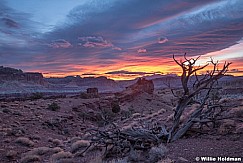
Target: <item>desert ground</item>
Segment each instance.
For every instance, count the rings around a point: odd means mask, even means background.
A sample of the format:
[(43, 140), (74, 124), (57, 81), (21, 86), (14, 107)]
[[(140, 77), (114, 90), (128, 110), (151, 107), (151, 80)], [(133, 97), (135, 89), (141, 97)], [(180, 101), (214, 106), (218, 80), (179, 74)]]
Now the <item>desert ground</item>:
[[(235, 117), (234, 119), (224, 120), (218, 124), (216, 128), (204, 127), (200, 129), (190, 130), (183, 138), (171, 143), (162, 142), (155, 146), (157, 153), (148, 153), (159, 158), (155, 160), (145, 154), (147, 158), (141, 158), (143, 154), (129, 154), (125, 156), (116, 155), (106, 158), (104, 156), (105, 148), (99, 147), (89, 148), (85, 153), (81, 152), (90, 144), (92, 137), (91, 129), (105, 129), (112, 126), (99, 116), (103, 110), (107, 116), (109, 121), (114, 124), (121, 130), (157, 125), (164, 125), (169, 126), (172, 122), (174, 109), (176, 100), (168, 89), (155, 90), (152, 94), (144, 92), (123, 99), (119, 104), (120, 108), (119, 112), (111, 112), (111, 101), (115, 98), (115, 94), (100, 94), (96, 98), (91, 97), (85, 98), (79, 95), (73, 96), (67, 96), (54, 98), (18, 100), (4, 101), (0, 101), (0, 138), (0, 156), (1, 162), (22, 162), (20, 163), (35, 162), (89, 163), (112, 162), (195, 162), (195, 158), (203, 156), (220, 157), (243, 157), (243, 141), (242, 112), (243, 98), (229, 98), (222, 100), (222, 103), (228, 103), (236, 104), (227, 114)], [(52, 106), (53, 102), (58, 107)], [(191, 105), (192, 109), (197, 106)], [(186, 113), (182, 119), (187, 117)]]

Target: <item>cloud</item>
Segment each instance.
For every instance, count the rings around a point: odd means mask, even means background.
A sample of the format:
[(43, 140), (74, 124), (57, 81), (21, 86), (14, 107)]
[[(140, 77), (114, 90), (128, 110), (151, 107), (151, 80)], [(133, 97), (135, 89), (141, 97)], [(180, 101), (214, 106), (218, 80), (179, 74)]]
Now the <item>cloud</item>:
[(243, 73), (243, 70), (236, 69), (232, 69), (227, 72), (229, 73)]
[(155, 73), (141, 72), (133, 72), (124, 70), (120, 70), (118, 71), (113, 71), (105, 73), (106, 74), (112, 74), (113, 75), (118, 74), (133, 75), (150, 75)]
[(120, 48), (115, 46), (110, 42), (106, 40), (101, 36), (88, 36), (86, 37), (78, 37), (78, 40), (82, 42), (77, 43), (79, 44), (78, 45), (88, 48), (96, 48), (94, 47), (101, 48), (111, 48), (115, 50), (123, 50)]
[(112, 49), (120, 51), (122, 50), (122, 48), (113, 46)]
[[(236, 44), (243, 36), (243, 12), (242, 8), (243, 2), (240, 0), (229, 1), (207, 0), (202, 1), (160, 0), (154, 0), (154, 2), (137, 0), (116, 0), (112, 1), (108, 0), (88, 0), (71, 10), (67, 16), (64, 23), (59, 23), (52, 27), (48, 32), (44, 33), (45, 29), (50, 27), (41, 25), (44, 21), (42, 20), (38, 23), (32, 20), (32, 16), (36, 13), (23, 13), (6, 6), (9, 3), (0, 2), (0, 35), (0, 55), (1, 57), (0, 64), (6, 64), (19, 65), (29, 71), (36, 68), (45, 72), (54, 70), (60, 73), (63, 72), (70, 73), (74, 71), (82, 73), (92, 72), (102, 68), (103, 72), (124, 69), (138, 71), (152, 70), (167, 69), (173, 53), (177, 55), (186, 53), (190, 56), (202, 55), (224, 49)], [(59, 50), (50, 50), (51, 47)], [(37, 5), (32, 8), (39, 9)], [(156, 60), (164, 61), (162, 64)], [(134, 70), (132, 65), (137, 66)], [(157, 65), (163, 65), (164, 67), (160, 67)], [(137, 67), (147, 67), (143, 69)], [(149, 56), (146, 54), (149, 50)], [(169, 66), (172, 70), (174, 67)]]
[(110, 42), (107, 42), (109, 41), (103, 39), (103, 37), (99, 36), (88, 36), (86, 37), (81, 37), (77, 38), (81, 41), (79, 44), (85, 47), (103, 47), (103, 48), (107, 47), (111, 47), (115, 46)]
[(158, 39), (158, 43), (162, 44), (168, 41), (169, 40), (165, 37), (161, 37)]
[(95, 76), (100, 74), (92, 73), (83, 73), (82, 76)]
[(9, 18), (4, 17), (0, 19), (2, 20), (0, 21), (4, 22), (5, 25), (10, 28), (19, 28), (19, 24), (15, 21)]
[(147, 49), (143, 49), (145, 48), (141, 49), (138, 49), (137, 52), (140, 53), (147, 53)]
[(55, 40), (51, 42), (53, 43), (48, 44), (49, 47), (56, 48), (71, 48), (72, 47), (71, 43), (70, 43), (67, 41), (63, 39), (58, 39), (60, 40)]

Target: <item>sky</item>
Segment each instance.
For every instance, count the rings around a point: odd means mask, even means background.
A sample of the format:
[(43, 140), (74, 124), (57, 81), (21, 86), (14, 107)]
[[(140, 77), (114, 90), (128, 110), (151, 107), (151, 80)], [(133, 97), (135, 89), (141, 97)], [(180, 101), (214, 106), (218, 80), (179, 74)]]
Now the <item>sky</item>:
[(42, 72), (45, 77), (61, 77), (73, 75), (80, 75), (81, 77), (94, 76), (105, 76), (117, 80), (132, 79), (141, 76), (157, 74), (161, 74), (180, 73), (180, 68), (175, 63), (172, 58), (173, 53), (179, 59), (187, 52), (187, 58), (201, 56), (200, 65), (206, 64), (210, 57), (222, 63), (226, 61), (233, 62), (229, 69), (229, 74), (238, 75), (243, 75), (243, 0), (203, 0), (203, 1), (191, 0), (80, 0), (0, 0), (0, 65), (21, 69), (25, 71), (38, 72)]

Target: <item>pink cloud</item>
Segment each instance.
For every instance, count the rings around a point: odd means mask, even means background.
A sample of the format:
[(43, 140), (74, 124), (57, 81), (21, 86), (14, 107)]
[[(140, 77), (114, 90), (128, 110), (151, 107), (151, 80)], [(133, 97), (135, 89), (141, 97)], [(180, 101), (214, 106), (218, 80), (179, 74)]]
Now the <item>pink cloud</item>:
[(146, 53), (147, 51), (147, 50), (143, 48), (144, 49), (138, 49), (137, 52), (140, 53)]

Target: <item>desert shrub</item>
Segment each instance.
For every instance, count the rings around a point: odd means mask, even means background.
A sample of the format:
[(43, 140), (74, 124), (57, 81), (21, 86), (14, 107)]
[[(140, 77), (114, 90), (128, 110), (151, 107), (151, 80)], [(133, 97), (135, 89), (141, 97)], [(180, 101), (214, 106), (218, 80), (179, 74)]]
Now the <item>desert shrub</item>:
[(12, 159), (16, 157), (18, 153), (17, 152), (13, 150), (9, 150), (8, 152), (7, 150), (6, 156), (8, 159)]
[(81, 92), (80, 94), (80, 98), (85, 99), (89, 99), (89, 95), (87, 93)]
[(64, 143), (60, 140), (58, 139), (54, 139), (53, 138), (52, 143), (57, 146), (62, 146), (63, 144)]
[(80, 98), (84, 99), (97, 98), (99, 97), (99, 95), (91, 93), (89, 93), (81, 92), (80, 94)]
[(79, 140), (77, 141), (71, 145), (71, 152), (74, 153), (81, 149), (82, 149), (90, 145), (90, 142), (86, 140)]
[(149, 152), (149, 158), (150, 162), (157, 162), (163, 158), (163, 156), (164, 158), (167, 152), (168, 151), (166, 147), (162, 145), (161, 145), (157, 147), (152, 147)]
[(35, 148), (25, 154), (25, 156), (30, 155), (37, 155), (39, 156), (48, 154), (49, 155), (53, 155), (51, 154), (57, 153), (62, 151), (62, 149), (58, 147), (53, 148), (47, 147), (37, 147), (39, 148)]
[(21, 158), (20, 163), (31, 163), (36, 161), (40, 161), (41, 160), (39, 156), (35, 155), (26, 155), (25, 157)]
[(132, 113), (136, 112), (135, 111), (134, 106), (132, 104), (129, 108), (128, 106), (128, 110)]
[(44, 97), (43, 93), (39, 92), (34, 92), (36, 93), (32, 93), (32, 95), (30, 97), (31, 100), (35, 100), (40, 99)]
[(56, 111), (60, 109), (60, 107), (57, 103), (53, 102), (52, 104), (49, 104), (47, 109), (54, 111)]
[(58, 153), (52, 155), (50, 159), (50, 162), (56, 163), (57, 162), (61, 162), (61, 160), (71, 158), (74, 156), (69, 152), (64, 152), (62, 151)]
[(118, 103), (119, 102), (114, 102), (111, 104), (112, 110), (113, 113), (117, 113), (120, 112), (121, 109)]
[(123, 110), (121, 112), (121, 120), (127, 119), (131, 117), (132, 115), (131, 111)]
[(112, 112), (111, 108), (105, 108), (101, 109), (101, 111), (99, 115), (100, 115), (100, 118), (97, 118), (97, 122), (99, 127), (105, 126), (106, 125), (114, 121), (117, 115), (116, 113)]
[(20, 137), (16, 139), (15, 142), (16, 143), (26, 146), (30, 146), (28, 147), (33, 146), (34, 146), (34, 142), (29, 139), (29, 138), (24, 137)]
[(77, 136), (70, 138), (69, 140), (68, 138), (68, 143), (72, 143), (72, 144), (76, 142), (77, 141), (81, 140), (81, 137), (75, 137)]

